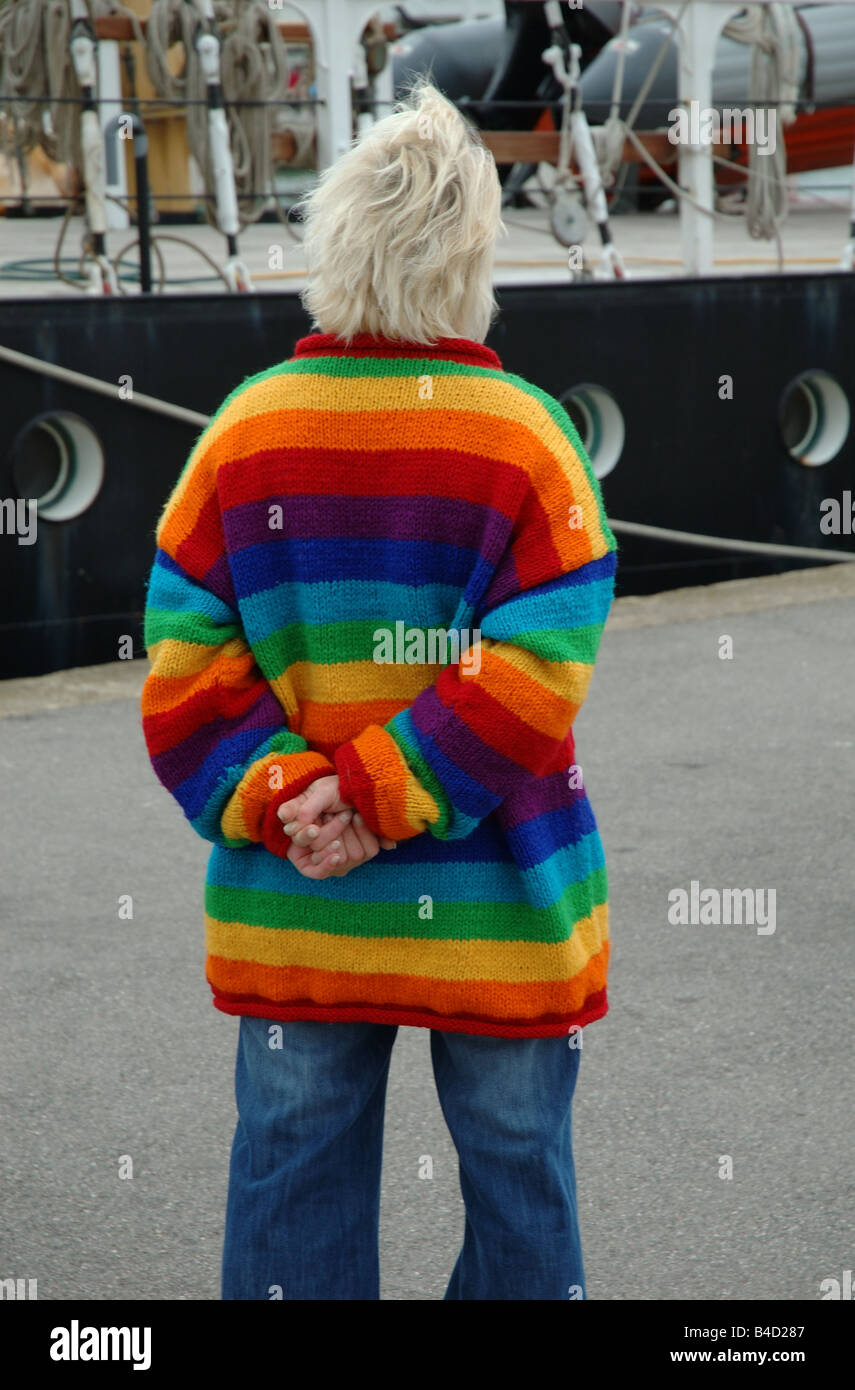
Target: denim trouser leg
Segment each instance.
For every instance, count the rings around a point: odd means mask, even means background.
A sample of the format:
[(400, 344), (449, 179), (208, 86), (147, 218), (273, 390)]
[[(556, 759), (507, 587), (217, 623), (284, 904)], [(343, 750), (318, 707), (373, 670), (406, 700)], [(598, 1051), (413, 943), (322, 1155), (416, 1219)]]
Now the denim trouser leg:
[(582, 1050), (568, 1045), (568, 1037), (509, 1039), (431, 1031), (431, 1051), (439, 1099), (459, 1157), (460, 1184), (466, 1210), (464, 1241), (445, 1294), (445, 1300), (552, 1300), (583, 1299), (586, 1295), (577, 1211), (571, 1125), (571, 1107)]
[[(378, 1228), (384, 1109), (389, 1063), (397, 1026), (358, 1023), (272, 1022), (242, 1017), (235, 1078), (239, 1119), (232, 1148), (223, 1261), (223, 1299), (374, 1300), (379, 1298)], [(561, 1300), (586, 1296), (577, 1217), (570, 1113), (581, 1053), (566, 1038), (510, 1039), (431, 1031), (431, 1055), (440, 1103), (459, 1156), (460, 1184), (466, 1210), (464, 1241), (444, 1298), (475, 1300)]]
[[(222, 1269), (222, 1297), (233, 1300), (379, 1300), (378, 1222), (385, 1094), (392, 1046), (397, 1032), (396, 1025), (291, 1021), (280, 1024), (244, 1016), (240, 1021), (235, 1083), (239, 1119), (232, 1146)], [(281, 1049), (269, 1045), (281, 1038)]]

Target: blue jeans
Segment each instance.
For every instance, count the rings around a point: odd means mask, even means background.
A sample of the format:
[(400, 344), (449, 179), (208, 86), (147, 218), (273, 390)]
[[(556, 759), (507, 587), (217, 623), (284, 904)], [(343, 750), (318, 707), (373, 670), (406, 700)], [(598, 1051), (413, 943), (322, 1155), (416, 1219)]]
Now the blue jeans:
[[(380, 1283), (378, 1232), (385, 1094), (396, 1025), (303, 1021), (281, 1023), (243, 1016), (240, 1021), (236, 1071), (238, 1121), (231, 1154), (222, 1273), (222, 1297), (231, 1300), (378, 1300)], [(566, 1037), (511, 1039), (430, 1030), (433, 1070), (441, 1107), (458, 1153), (460, 1185), (466, 1211), (463, 1243), (444, 1296), (446, 1300), (560, 1300), (585, 1298), (571, 1137), (571, 1108), (581, 1053)]]

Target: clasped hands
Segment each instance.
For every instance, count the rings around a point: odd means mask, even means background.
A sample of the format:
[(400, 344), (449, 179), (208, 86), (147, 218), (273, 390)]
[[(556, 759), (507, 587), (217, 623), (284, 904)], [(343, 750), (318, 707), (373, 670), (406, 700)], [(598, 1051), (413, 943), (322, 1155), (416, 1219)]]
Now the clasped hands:
[(354, 867), (375, 857), (381, 848), (392, 849), (396, 847), (396, 841), (374, 835), (354, 806), (341, 798), (338, 775), (329, 775), (317, 779), (305, 790), (279, 807), (277, 813), (285, 834), (292, 838), (286, 856), (305, 877), (318, 880), (333, 876), (342, 877)]

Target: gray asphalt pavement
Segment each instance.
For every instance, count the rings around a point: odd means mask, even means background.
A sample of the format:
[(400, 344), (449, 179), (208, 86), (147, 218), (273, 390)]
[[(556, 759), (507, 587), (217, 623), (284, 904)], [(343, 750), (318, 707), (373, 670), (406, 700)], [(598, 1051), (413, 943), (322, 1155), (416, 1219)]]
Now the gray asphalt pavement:
[[(589, 1297), (598, 1300), (815, 1300), (822, 1282), (855, 1267), (855, 1124), (852, 1005), (855, 952), (855, 862), (852, 843), (855, 766), (855, 571), (839, 567), (618, 603), (605, 635), (587, 706), (579, 717), (577, 752), (603, 836), (610, 876), (612, 949), (609, 1016), (586, 1029), (575, 1113), (577, 1173)], [(235, 1119), (232, 1084), (237, 1021), (214, 1011), (205, 979), (201, 892), (207, 851), (149, 769), (136, 702), (143, 662), (0, 684), (3, 867), (0, 882), (0, 1278), (36, 1279), (43, 1299), (216, 1299), (229, 1150)], [(463, 1211), (453, 1147), (435, 1096), (426, 1029), (401, 1029), (395, 1046), (387, 1107), (382, 1224), (383, 1299), (440, 1300), (462, 1236)], [(703, 887), (776, 890), (775, 931), (761, 935), (752, 925), (679, 925), (669, 922), (669, 892)], [(119, 920), (119, 898), (130, 894), (134, 920)], [(417, 1176), (425, 1153), (433, 1157), (433, 1179)], [(733, 638), (733, 659), (718, 657), (724, 635)], [(125, 1155), (133, 1161), (133, 1178), (118, 1176)]]

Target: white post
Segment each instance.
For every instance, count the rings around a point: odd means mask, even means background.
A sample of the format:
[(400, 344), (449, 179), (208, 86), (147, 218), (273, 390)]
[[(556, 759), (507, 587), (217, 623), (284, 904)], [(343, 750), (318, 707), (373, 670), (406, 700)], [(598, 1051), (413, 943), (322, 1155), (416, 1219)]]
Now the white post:
[[(677, 33), (679, 47), (678, 66), (679, 77), (678, 96), (680, 103), (691, 116), (693, 103), (700, 114), (712, 107), (712, 73), (718, 40), (725, 23), (744, 7), (722, 0), (692, 0), (684, 7), (674, 0), (656, 6), (676, 19), (684, 9)], [(680, 201), (682, 255), (686, 274), (698, 276), (709, 275), (713, 269), (714, 225), (714, 171), (711, 145), (704, 143), (681, 143), (679, 147), (678, 181), (689, 196)]]
[[(99, 112), (101, 121), (102, 137), (106, 139), (106, 132), (110, 122), (123, 113), (124, 106), (122, 98), (119, 47), (118, 42), (101, 40), (97, 45), (98, 76), (100, 97)], [(127, 173), (124, 155), (124, 142), (118, 141), (117, 173), (115, 181), (106, 183), (106, 193), (125, 199), (128, 194)], [(106, 205), (106, 224), (108, 228), (125, 229), (130, 226), (130, 218), (125, 208), (114, 202), (107, 200)], [(115, 131), (111, 137), (116, 140)]]
[[(311, 32), (313, 42), (317, 96), (324, 103), (316, 108), (319, 171), (323, 171), (350, 148), (353, 140), (352, 125), (351, 80), (354, 70), (354, 51), (368, 20), (383, 6), (375, 0), (288, 0), (288, 7), (302, 14)], [(461, 10), (460, 0), (431, 0), (430, 13), (437, 16), (446, 11), (451, 15)], [(379, 115), (386, 115), (391, 108), (383, 108)]]

